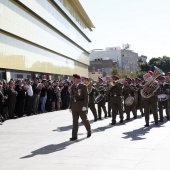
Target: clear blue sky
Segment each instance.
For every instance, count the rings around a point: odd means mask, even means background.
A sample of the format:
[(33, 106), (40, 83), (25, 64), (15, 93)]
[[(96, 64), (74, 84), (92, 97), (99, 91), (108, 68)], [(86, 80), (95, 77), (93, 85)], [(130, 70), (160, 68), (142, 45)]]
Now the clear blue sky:
[(122, 46), (122, 44), (129, 43), (130, 45), (130, 49), (139, 54), (140, 55), (146, 55), (148, 58), (147, 62), (153, 57), (161, 57), (165, 55), (170, 57), (170, 0), (79, 0), (85, 10), (95, 26), (96, 27), (93, 31), (92, 37), (92, 41), (93, 41), (91, 45), (92, 49), (104, 49), (107, 47), (118, 46)]

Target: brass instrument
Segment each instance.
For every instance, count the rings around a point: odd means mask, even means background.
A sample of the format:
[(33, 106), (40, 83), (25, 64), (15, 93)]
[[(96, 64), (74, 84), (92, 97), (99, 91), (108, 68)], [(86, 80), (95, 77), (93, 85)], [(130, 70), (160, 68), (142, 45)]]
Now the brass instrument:
[(142, 97), (144, 98), (148, 98), (152, 97), (159, 87), (159, 83), (156, 81), (155, 81), (160, 75), (164, 75), (164, 72), (160, 69), (158, 67), (154, 66), (155, 69), (153, 74), (151, 78), (152, 79), (150, 79), (144, 84), (144, 88), (140, 90), (142, 91), (140, 92)]
[(108, 83), (112, 86), (114, 86), (118, 83), (120, 83), (120, 84), (124, 82), (124, 79), (121, 79), (117, 80), (113, 80)]
[(90, 80), (87, 84), (88, 95), (89, 94), (91, 93), (93, 89), (92, 82)]
[(105, 92), (109, 90), (109, 87), (106, 85), (102, 85), (104, 86), (100, 86), (97, 91), (100, 92), (101, 91), (105, 91)]
[(118, 82), (113, 80), (109, 82), (110, 87), (111, 86), (116, 86), (114, 85)]

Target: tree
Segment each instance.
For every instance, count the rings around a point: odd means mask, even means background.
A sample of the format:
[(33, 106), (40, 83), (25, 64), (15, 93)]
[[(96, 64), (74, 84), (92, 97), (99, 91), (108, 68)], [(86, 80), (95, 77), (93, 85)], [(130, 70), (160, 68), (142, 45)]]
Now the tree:
[(119, 71), (118, 68), (113, 67), (111, 73), (112, 76), (117, 75), (119, 75)]
[(165, 71), (165, 74), (170, 71), (170, 57), (164, 56), (163, 57), (159, 57), (155, 58), (157, 57), (151, 59), (148, 63), (141, 65), (141, 71), (145, 71), (146, 72), (150, 70), (154, 71), (154, 66), (156, 66), (162, 70), (164, 73)]

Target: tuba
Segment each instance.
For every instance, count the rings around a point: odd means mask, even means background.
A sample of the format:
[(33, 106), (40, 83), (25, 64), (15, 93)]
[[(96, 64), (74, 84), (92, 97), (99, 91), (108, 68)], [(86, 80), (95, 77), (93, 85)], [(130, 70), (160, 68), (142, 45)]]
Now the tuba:
[(155, 69), (153, 74), (151, 78), (152, 79), (150, 79), (145, 83), (143, 88), (140, 93), (142, 94), (140, 95), (144, 98), (148, 98), (152, 97), (159, 87), (159, 85), (157, 81), (155, 81), (159, 76), (164, 75), (164, 72), (160, 69), (158, 67), (154, 66)]

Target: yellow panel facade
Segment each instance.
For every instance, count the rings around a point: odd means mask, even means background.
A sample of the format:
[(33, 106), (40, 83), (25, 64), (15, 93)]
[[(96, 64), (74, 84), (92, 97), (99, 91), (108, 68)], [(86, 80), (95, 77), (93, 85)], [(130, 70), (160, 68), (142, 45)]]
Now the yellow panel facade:
[(84, 76), (87, 76), (87, 68), (88, 66), (64, 57), (60, 56), (56, 54), (37, 47), (31, 45), (21, 41), (2, 34), (0, 34), (0, 40), (1, 38), (0, 45), (0, 52), (1, 50), (0, 57), (0, 68), (7, 68), (15, 70), (21, 70), (37, 72), (49, 73), (56, 74), (67, 75), (71, 75), (75, 73), (80, 73)]
[[(6, 70), (35, 72), (44, 73), (54, 74), (61, 75), (71, 75), (75, 73), (78, 73), (85, 77), (89, 76), (88, 75), (89, 56), (90, 48), (90, 43), (89, 34), (91, 33), (91, 29), (85, 28), (78, 25), (73, 16), (67, 12), (62, 3), (58, 0), (53, 1), (49, 0), (43, 0), (39, 1), (31, 0), (28, 1), (22, 0), (17, 1), (13, 0), (1, 0), (0, 27), (0, 69)], [(79, 12), (75, 12), (79, 9), (76, 9), (74, 14), (79, 15)], [(87, 15), (83, 11), (83, 15), (89, 19)], [(66, 1), (69, 5), (73, 2)], [(62, 5), (58, 8), (57, 4)], [(82, 8), (78, 10), (82, 10)]]

